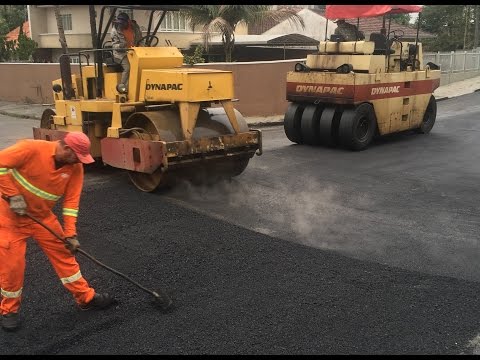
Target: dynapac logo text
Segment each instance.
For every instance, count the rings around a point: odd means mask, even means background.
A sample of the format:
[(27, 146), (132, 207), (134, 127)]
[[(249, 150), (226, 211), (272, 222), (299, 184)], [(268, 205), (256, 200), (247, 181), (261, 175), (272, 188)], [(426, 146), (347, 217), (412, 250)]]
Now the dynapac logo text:
[(343, 94), (344, 88), (345, 87), (340, 87), (332, 86), (334, 87), (327, 86), (323, 86), (303, 85), (297, 85), (296, 88), (296, 92), (302, 92), (315, 93), (326, 94), (324, 93), (333, 94)]
[(371, 91), (371, 95), (384, 94), (395, 93), (399, 93), (399, 87), (401, 86), (392, 86), (388, 87), (380, 87), (372, 88)]
[(171, 83), (166, 84), (158, 83), (160, 84), (153, 83), (155, 84), (146, 84), (146, 90), (182, 90), (183, 85), (182, 83), (176, 84), (169, 84)]

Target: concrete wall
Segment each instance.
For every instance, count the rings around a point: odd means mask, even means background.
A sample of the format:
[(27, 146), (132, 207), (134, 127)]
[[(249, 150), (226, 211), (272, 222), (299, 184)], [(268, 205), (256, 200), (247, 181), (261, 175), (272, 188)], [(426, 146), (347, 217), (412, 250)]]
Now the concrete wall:
[[(60, 78), (60, 68), (58, 63), (33, 64), (19, 63), (0, 63), (0, 77), (1, 81), (0, 92), (0, 99), (6, 101), (33, 103), (49, 103), (53, 102), (52, 89), (51, 81)], [(72, 73), (78, 73), (80, 68), (76, 65), (72, 65)]]
[[(286, 95), (286, 73), (292, 70), (295, 63), (302, 59), (292, 60), (265, 62), (225, 63), (211, 63), (194, 65), (197, 67), (233, 71), (235, 97), (240, 100), (234, 106), (245, 116), (267, 116), (284, 114), (287, 106)], [(51, 87), (51, 81), (60, 78), (59, 63), (32, 64), (20, 63), (0, 63), (0, 77), (3, 86), (0, 87), (0, 100), (17, 102), (42, 103), (52, 103), (53, 99)], [(79, 73), (79, 65), (72, 65), (72, 73)]]
[[(270, 116), (284, 114), (288, 104), (286, 100), (286, 73), (292, 70), (295, 63), (303, 59), (288, 60), (261, 62), (229, 63), (218, 63), (198, 64), (194, 67), (233, 71), (234, 77), (234, 85), (235, 97), (240, 100), (234, 105), (244, 116)], [(10, 63), (0, 63), (0, 77), (2, 85), (0, 89), (0, 100), (8, 101), (34, 103), (53, 103), (51, 81), (60, 78), (59, 63), (40, 64)], [(441, 74), (441, 86), (447, 84), (480, 75), (479, 70), (461, 73)], [(72, 65), (72, 73), (79, 73), (78, 65)]]
[(467, 79), (469, 79), (473, 77), (480, 76), (480, 70), (475, 70), (471, 71), (454, 73), (442, 73), (441, 76), (440, 86), (448, 85), (449, 84), (455, 82), (461, 81)]

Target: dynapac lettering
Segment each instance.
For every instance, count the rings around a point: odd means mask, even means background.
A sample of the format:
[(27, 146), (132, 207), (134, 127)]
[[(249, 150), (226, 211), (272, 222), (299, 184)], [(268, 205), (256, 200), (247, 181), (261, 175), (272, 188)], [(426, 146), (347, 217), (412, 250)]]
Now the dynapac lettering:
[(171, 83), (165, 84), (160, 83), (158, 84), (146, 84), (146, 90), (182, 90), (183, 85), (182, 83), (176, 84), (169, 84)]
[(399, 87), (401, 86), (392, 86), (388, 87), (380, 87), (372, 88), (371, 91), (371, 95), (384, 94), (395, 93), (399, 93)]
[(325, 86), (303, 85), (297, 85), (296, 88), (296, 92), (320, 93), (323, 94), (327, 93), (332, 94), (343, 94), (344, 88), (345, 87), (340, 87), (332, 86), (334, 87), (326, 86)]

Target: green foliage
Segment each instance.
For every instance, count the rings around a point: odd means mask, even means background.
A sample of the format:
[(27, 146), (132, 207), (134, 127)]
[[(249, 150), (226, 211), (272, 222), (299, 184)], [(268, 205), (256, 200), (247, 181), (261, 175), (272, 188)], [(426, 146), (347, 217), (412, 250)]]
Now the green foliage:
[(18, 40), (14, 40), (6, 41), (5, 36), (0, 39), (0, 62), (19, 61), (31, 61), (33, 54), (38, 46), (38, 45), (34, 40), (30, 39), (27, 35), (22, 32), (19, 33)]
[(19, 24), (23, 24), (27, 17), (27, 5), (0, 5), (0, 35), (5, 35), (12, 30), (16, 28)]
[(247, 25), (261, 24), (265, 21), (275, 21), (280, 22), (286, 20), (304, 26), (303, 20), (293, 10), (289, 9), (271, 10), (271, 5), (194, 5), (188, 9), (181, 10), (181, 14), (190, 22), (191, 29), (195, 30), (196, 27), (200, 27), (204, 35), (204, 46), (206, 51), (208, 51), (210, 37), (212, 33), (220, 32), (225, 55), (225, 61), (229, 62), (232, 61), (232, 56), (235, 40), (235, 28), (239, 23), (243, 23)]
[(410, 20), (410, 16), (407, 12), (407, 14), (398, 14), (392, 15), (392, 21), (394, 21), (400, 24), (405, 25), (409, 25)]
[(204, 50), (202, 46), (198, 45), (197, 45), (194, 51), (193, 55), (189, 56), (190, 55), (185, 55), (184, 58), (184, 63), (186, 64), (193, 65), (196, 63), (204, 63), (205, 61), (206, 60), (202, 57), (203, 51)]
[(1, 37), (3, 38), (0, 38), (0, 61), (3, 62), (7, 62), (12, 60), (14, 55), (15, 49), (15, 41), (11, 40), (12, 41), (6, 41), (5, 37)]
[[(13, 61), (29, 61), (37, 47), (37, 43), (31, 39), (25, 34), (23, 32), (23, 24), (27, 17), (27, 9), (26, 5), (0, 5), (0, 34), (2, 35), (0, 38), (0, 61), (4, 62)], [(5, 34), (20, 26), (20, 32), (17, 40), (6, 41)]]
[(26, 35), (22, 33), (20, 33), (18, 38), (17, 45), (18, 45), (15, 51), (15, 55), (18, 60), (23, 61), (30, 61), (34, 53), (38, 46), (38, 45), (35, 41), (31, 39)]
[(473, 5), (425, 5), (420, 18), (420, 28), (437, 36), (433, 39), (423, 40), (424, 50), (429, 51), (453, 51), (461, 49), (468, 49), (473, 47), (473, 43), (475, 20), (473, 14)]

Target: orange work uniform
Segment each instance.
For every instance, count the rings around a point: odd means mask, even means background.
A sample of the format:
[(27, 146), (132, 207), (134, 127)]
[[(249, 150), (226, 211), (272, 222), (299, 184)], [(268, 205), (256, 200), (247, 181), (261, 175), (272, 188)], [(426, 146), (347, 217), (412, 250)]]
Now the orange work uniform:
[[(27, 203), (27, 212), (41, 221), (62, 237), (71, 237), (76, 235), (76, 224), (83, 181), (83, 163), (66, 164), (56, 170), (55, 163), (55, 150), (58, 142), (39, 140), (21, 140), (14, 145), (0, 151), (0, 193), (7, 196), (22, 195)], [(72, 294), (78, 304), (84, 304), (91, 301), (95, 293), (82, 276), (79, 266), (74, 256), (66, 249), (64, 244), (44, 228), (27, 217), (18, 215), (11, 211), (7, 201), (0, 199), (0, 283), (2, 299), (0, 306), (0, 313), (4, 315), (11, 312), (19, 312), (24, 279), (26, 246), (28, 237), (34, 238), (47, 256), (62, 283)], [(63, 196), (63, 228), (52, 210), (56, 203)]]
[(127, 28), (126, 28), (122, 31), (127, 43), (127, 47), (129, 48), (134, 46), (134, 32), (133, 27), (131, 21), (129, 21), (128, 26)]

